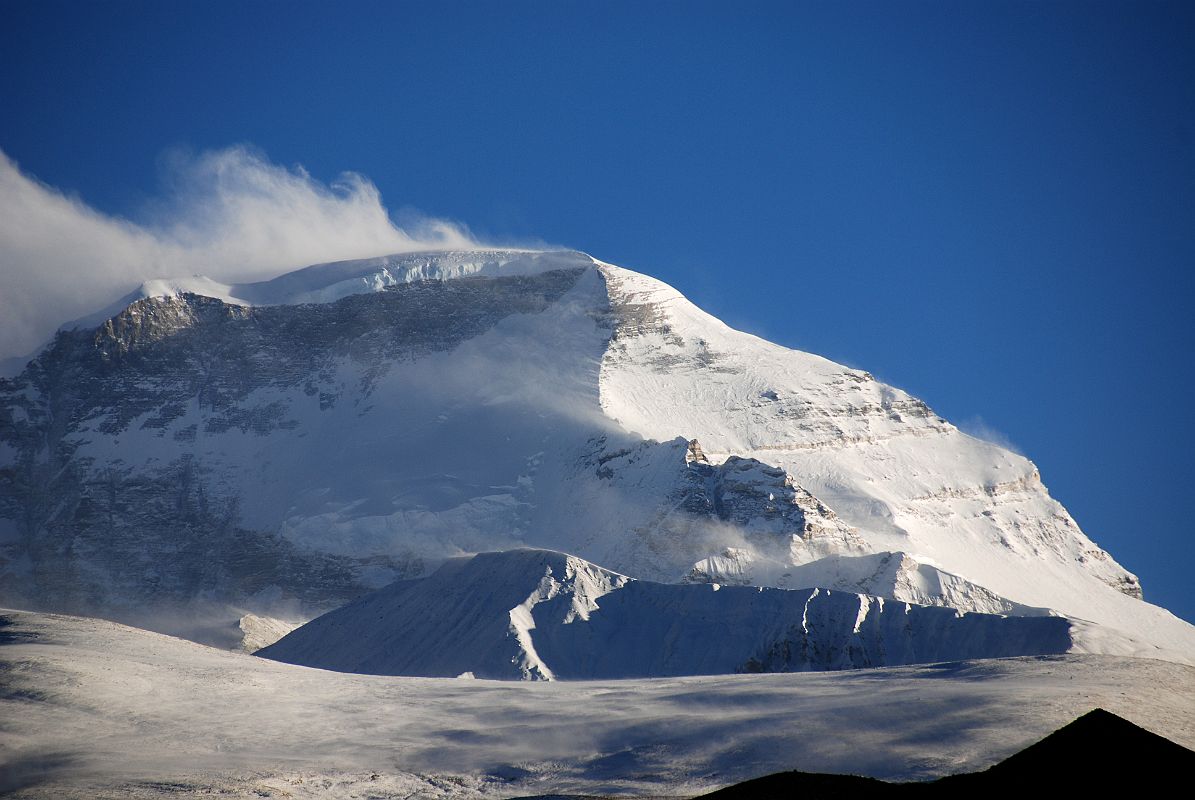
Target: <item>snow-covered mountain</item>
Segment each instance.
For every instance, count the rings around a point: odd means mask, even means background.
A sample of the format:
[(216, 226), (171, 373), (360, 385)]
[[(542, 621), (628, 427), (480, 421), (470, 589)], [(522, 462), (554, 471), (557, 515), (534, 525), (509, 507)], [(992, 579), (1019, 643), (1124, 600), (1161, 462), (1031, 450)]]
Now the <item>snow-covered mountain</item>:
[(861, 372), (730, 329), (657, 280), (573, 252), (471, 251), (414, 254), (313, 266), (261, 284), (221, 285), (202, 279), (151, 282), (113, 309), (68, 327), (18, 377), (0, 382), (0, 602), (112, 616), (209, 641), (235, 636), (240, 615), (301, 621), (399, 579), (421, 577), (452, 556), (530, 546), (567, 551), (622, 574), (645, 580), (827, 589), (988, 613), (1039, 616), (1045, 608), (1108, 630), (1119, 651), (1195, 660), (1195, 628), (1141, 600), (1137, 580), (1088, 539), (1046, 491), (1029, 460), (959, 432), (918, 400)]
[(789, 590), (712, 584), (665, 584), (635, 580), (559, 552), (526, 549), (449, 560), (428, 578), (400, 581), (308, 623), (257, 654), (274, 660), (346, 672), (415, 676), (542, 680), (627, 678), (753, 672), (782, 672), (903, 665), (953, 660), (1068, 653), (1074, 646), (1069, 620), (1051, 616), (1006, 616), (970, 613), (824, 589)]

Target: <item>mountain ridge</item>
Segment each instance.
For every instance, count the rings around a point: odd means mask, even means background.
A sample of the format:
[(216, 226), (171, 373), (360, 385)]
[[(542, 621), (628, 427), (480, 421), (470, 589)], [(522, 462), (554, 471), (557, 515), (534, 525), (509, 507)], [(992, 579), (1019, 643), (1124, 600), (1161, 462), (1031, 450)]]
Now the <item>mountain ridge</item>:
[(1016, 617), (980, 614), (816, 588), (784, 589), (710, 584), (664, 584), (634, 580), (565, 553), (523, 548), (450, 560), (426, 578), (397, 582), (307, 623), (256, 654), (267, 659), (337, 671), (386, 675), (537, 680), (593, 680), (712, 674), (852, 669), (972, 659), (1063, 654), (1075, 648), (1070, 621), (1056, 616)]
[[(948, 775), (928, 782), (890, 783), (857, 776), (792, 772), (765, 776), (700, 796), (712, 800), (749, 800), (782, 796), (878, 798), (956, 797), (961, 792), (1014, 791), (1032, 787), (1034, 792), (1114, 792), (1136, 793), (1145, 788), (1154, 789), (1183, 783), (1195, 768), (1195, 752), (1140, 727), (1119, 716), (1097, 707), (1033, 744), (985, 770)], [(1072, 770), (1063, 765), (1087, 762), (1100, 765), (1097, 769)]]

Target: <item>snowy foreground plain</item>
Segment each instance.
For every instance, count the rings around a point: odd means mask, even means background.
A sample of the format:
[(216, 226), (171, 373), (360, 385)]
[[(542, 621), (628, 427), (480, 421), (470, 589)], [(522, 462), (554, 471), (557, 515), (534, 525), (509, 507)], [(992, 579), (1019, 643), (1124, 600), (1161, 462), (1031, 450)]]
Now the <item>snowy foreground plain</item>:
[(1098, 706), (1190, 748), (1195, 747), (1195, 668), (1156, 660), (1085, 655), (1005, 659), (871, 670), (590, 682), (534, 683), (348, 675), (277, 663), (98, 620), (18, 611), (0, 612), (0, 791), (16, 797), (336, 797), (508, 797), (548, 793), (692, 796), (756, 776), (793, 769), (911, 780), (986, 768)]

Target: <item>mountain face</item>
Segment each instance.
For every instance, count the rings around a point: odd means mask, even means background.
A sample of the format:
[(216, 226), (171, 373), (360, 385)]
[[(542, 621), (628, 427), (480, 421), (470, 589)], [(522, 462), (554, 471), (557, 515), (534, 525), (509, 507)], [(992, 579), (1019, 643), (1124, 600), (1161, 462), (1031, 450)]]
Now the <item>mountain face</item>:
[(565, 554), (540, 550), (516, 550), (449, 560), (428, 578), (400, 581), (310, 622), (257, 654), (275, 660), (344, 672), (433, 677), (469, 676), (496, 679), (601, 679), (757, 672), (784, 672), (902, 665), (950, 660), (1067, 653), (1073, 646), (1069, 621), (1059, 617), (1015, 617), (970, 613), (821, 589), (786, 590), (741, 586), (667, 584), (637, 581)]
[(959, 432), (920, 401), (861, 372), (730, 329), (657, 280), (572, 252), (471, 251), (412, 254), (310, 267), (264, 283), (227, 286), (200, 279), (148, 284), (113, 308), (65, 329), (22, 373), (0, 382), (0, 603), (121, 618), (210, 642), (235, 633), (238, 616), (304, 620), (397, 580), (422, 577), (456, 555), (531, 546), (567, 551), (623, 575), (650, 581), (824, 589), (985, 613), (1038, 616), (1053, 612), (1094, 624), (1083, 641), (1117, 642), (1116, 651), (1195, 659), (1195, 628), (1144, 602), (1136, 578), (1090, 541), (1046, 491), (1029, 460)]

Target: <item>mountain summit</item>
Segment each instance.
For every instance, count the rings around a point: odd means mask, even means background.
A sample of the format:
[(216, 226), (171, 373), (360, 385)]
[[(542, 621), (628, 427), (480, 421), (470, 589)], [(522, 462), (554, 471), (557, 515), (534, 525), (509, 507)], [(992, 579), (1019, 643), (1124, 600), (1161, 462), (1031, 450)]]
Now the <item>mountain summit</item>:
[(531, 546), (567, 551), (620, 574), (657, 582), (827, 589), (990, 614), (1071, 617), (1078, 648), (1195, 661), (1195, 628), (1143, 600), (1137, 579), (1084, 535), (1024, 457), (962, 433), (915, 398), (856, 370), (731, 329), (658, 280), (573, 252), (487, 250), (420, 253), (313, 266), (263, 283), (226, 285), (199, 278), (149, 282), (115, 308), (68, 326), (19, 375), (0, 384), (0, 603), (115, 617), (211, 642), (231, 634), (242, 613), (304, 620), (399, 579), (422, 577), (453, 556)]

